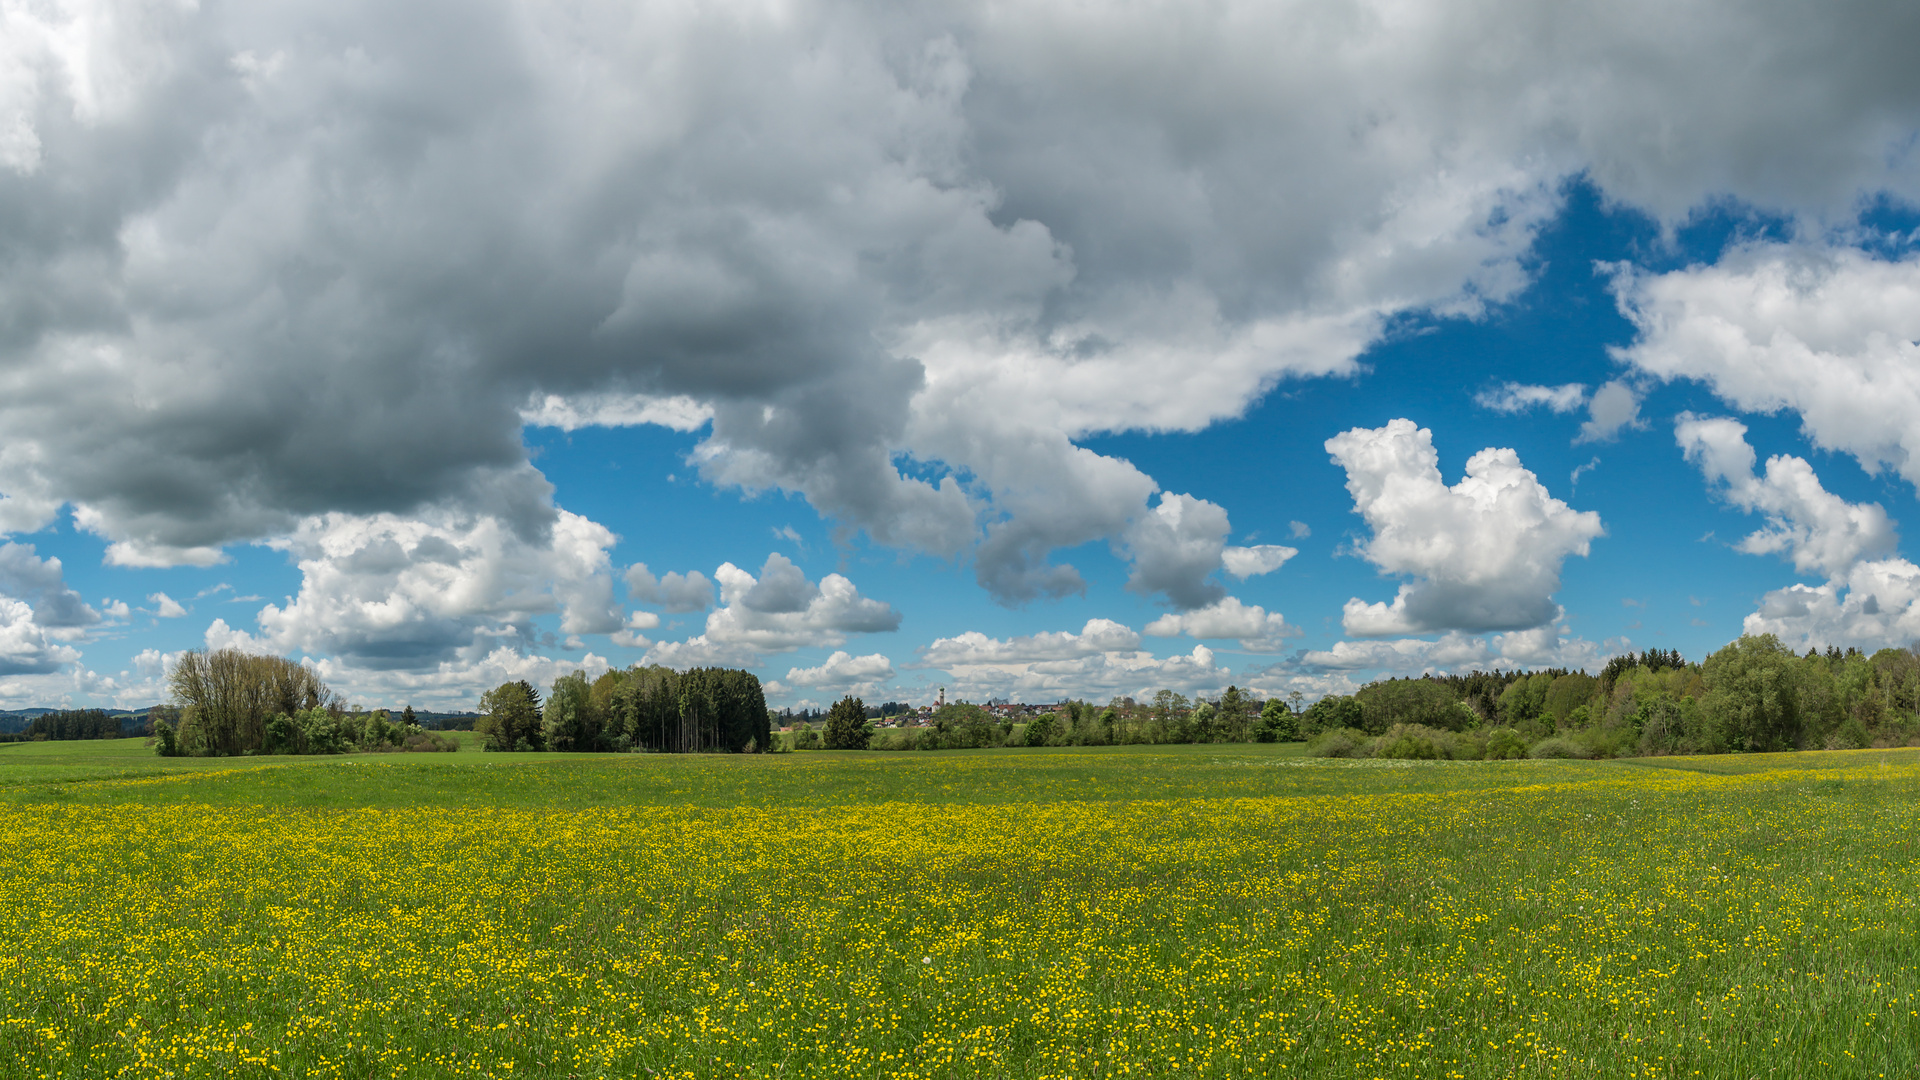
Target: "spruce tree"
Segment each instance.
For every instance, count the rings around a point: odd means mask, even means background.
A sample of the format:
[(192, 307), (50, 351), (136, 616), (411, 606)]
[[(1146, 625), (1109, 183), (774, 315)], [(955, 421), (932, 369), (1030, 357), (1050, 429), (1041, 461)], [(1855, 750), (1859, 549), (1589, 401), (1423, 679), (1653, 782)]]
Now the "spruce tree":
[(847, 696), (833, 706), (828, 713), (825, 734), (826, 749), (841, 749), (864, 750), (868, 748), (872, 733), (867, 723), (864, 703), (858, 698)]

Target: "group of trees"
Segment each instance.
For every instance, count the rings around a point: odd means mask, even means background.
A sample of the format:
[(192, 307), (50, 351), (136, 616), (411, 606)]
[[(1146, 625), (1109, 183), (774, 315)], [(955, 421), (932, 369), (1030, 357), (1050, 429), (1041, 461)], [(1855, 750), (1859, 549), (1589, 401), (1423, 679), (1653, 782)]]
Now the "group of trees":
[(1446, 733), (1509, 731), (1523, 746), (1554, 755), (1597, 756), (1775, 751), (1905, 745), (1920, 737), (1920, 656), (1907, 649), (1883, 649), (1871, 655), (1834, 648), (1797, 655), (1771, 635), (1741, 637), (1696, 664), (1674, 650), (1615, 656), (1596, 676), (1580, 671), (1504, 672), (1391, 680), (1372, 684), (1349, 696), (1328, 696), (1299, 717), (1302, 736), (1340, 731), (1374, 740), (1415, 728)]
[(483, 695), (474, 730), (485, 737), (485, 749), (501, 751), (613, 752), (636, 750), (667, 752), (752, 752), (770, 748), (771, 720), (760, 682), (753, 673), (738, 669), (696, 668), (682, 673), (658, 666), (608, 672), (590, 681), (583, 670), (556, 679), (543, 705), (539, 692), (526, 681), (505, 683)]
[[(1487, 672), (1384, 680), (1298, 709), (1299, 698), (1258, 700), (1231, 686), (1216, 700), (1192, 700), (1166, 689), (1145, 704), (1121, 697), (1102, 707), (1076, 700), (1021, 724), (966, 702), (944, 705), (926, 726), (875, 732), (870, 720), (901, 702), (875, 708), (850, 695), (828, 709), (822, 731), (803, 724), (783, 746), (776, 746), (761, 684), (752, 672), (702, 667), (679, 673), (660, 666), (611, 671), (591, 680), (580, 670), (556, 680), (545, 699), (526, 681), (507, 682), (483, 695), (475, 727), (490, 750), (740, 752), (774, 749), (958, 749), (983, 747), (1289, 741), (1339, 734), (1323, 746), (1431, 756), (1442, 752), (1505, 756), (1534, 751), (1593, 756), (1866, 747), (1920, 743), (1920, 654), (1904, 649), (1793, 652), (1772, 636), (1746, 636), (1694, 664), (1669, 649), (1615, 657), (1597, 675), (1568, 670)], [(176, 708), (156, 711), (150, 723), (161, 754), (333, 753), (381, 749), (448, 750), (457, 744), (419, 728), (410, 707), (401, 714), (350, 712), (311, 669), (287, 659), (227, 650), (184, 653), (168, 674)], [(28, 738), (119, 738), (121, 719), (89, 710), (46, 714), (29, 725)]]
[(312, 670), (285, 658), (253, 654), (230, 648), (208, 652), (190, 651), (181, 656), (169, 673), (169, 686), (178, 710), (152, 720), (152, 729), (161, 756), (223, 756), (247, 754), (316, 754), (378, 749), (453, 750), (457, 744), (421, 731), (408, 707), (396, 723), (384, 709), (369, 713), (347, 711), (341, 699)]
[(1217, 701), (1192, 701), (1175, 692), (1162, 690), (1150, 705), (1140, 705), (1121, 697), (1102, 707), (1076, 700), (1022, 722), (996, 715), (984, 707), (962, 702), (949, 703), (934, 711), (926, 726), (875, 731), (864, 721), (874, 713), (859, 698), (847, 697), (829, 709), (824, 730), (797, 727), (789, 744), (794, 749), (942, 750), (1018, 746), (1042, 746), (1291, 741), (1297, 737), (1297, 716), (1293, 707), (1278, 698), (1259, 702), (1232, 686)]
[[(28, 723), (19, 737), (23, 740), (38, 740), (61, 741), (123, 738), (130, 733), (122, 718), (97, 709), (85, 710), (63, 710), (42, 714)], [(136, 726), (145, 726), (143, 721)]]

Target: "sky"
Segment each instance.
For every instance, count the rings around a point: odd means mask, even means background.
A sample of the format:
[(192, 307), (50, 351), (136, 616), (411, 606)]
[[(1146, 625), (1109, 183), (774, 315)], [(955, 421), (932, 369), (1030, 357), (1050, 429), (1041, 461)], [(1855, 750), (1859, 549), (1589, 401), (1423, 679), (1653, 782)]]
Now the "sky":
[(0, 0), (0, 707), (143, 707), (165, 699), (167, 668), (182, 651), (232, 647), (300, 658), (355, 704), (465, 711), (497, 683), (644, 664), (751, 668), (776, 708), (948, 697), (1048, 701), (1242, 690), (1305, 700), (1423, 671), (1598, 666), (1624, 650), (1675, 649), (1696, 660), (1744, 633), (1772, 633), (1796, 649), (1905, 646), (1920, 639), (1920, 564), (1902, 530), (1920, 511), (1920, 6), (1882, 3), (1574, 2), (865, 3), (423, 0), (419, 3)]

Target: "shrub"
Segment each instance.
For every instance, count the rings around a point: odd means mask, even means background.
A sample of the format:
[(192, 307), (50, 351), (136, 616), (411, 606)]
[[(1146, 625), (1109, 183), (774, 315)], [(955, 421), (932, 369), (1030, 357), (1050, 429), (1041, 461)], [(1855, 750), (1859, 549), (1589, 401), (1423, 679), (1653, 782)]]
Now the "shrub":
[(1486, 733), (1485, 758), (1489, 760), (1508, 760), (1528, 757), (1528, 746), (1517, 729), (1509, 727), (1489, 729)]
[(1419, 724), (1394, 724), (1373, 742), (1371, 757), (1410, 760), (1435, 760), (1450, 759), (1455, 756), (1454, 739), (1450, 733)]
[(1865, 726), (1858, 716), (1848, 716), (1836, 729), (1828, 734), (1824, 740), (1824, 748), (1829, 750), (1866, 748), (1871, 741)]
[(1458, 760), (1484, 760), (1487, 756), (1488, 736), (1485, 731), (1476, 729), (1453, 734), (1453, 757)]
[(1568, 738), (1555, 736), (1543, 739), (1533, 745), (1528, 756), (1535, 759), (1586, 759), (1593, 756), (1590, 750)]
[(1330, 758), (1365, 757), (1373, 742), (1365, 732), (1350, 728), (1339, 728), (1321, 733), (1309, 741), (1306, 750), (1307, 756)]
[(407, 736), (401, 748), (404, 752), (456, 752), (459, 748), (458, 742), (452, 738), (431, 732), (420, 732)]
[(869, 745), (869, 749), (888, 751), (909, 751), (921, 748), (921, 730), (908, 728), (878, 729)]
[(1026, 725), (1024, 731), (1024, 746), (1044, 746), (1052, 739), (1057, 727), (1057, 721), (1054, 713), (1042, 713)]
[(1599, 758), (1611, 758), (1631, 755), (1635, 750), (1640, 738), (1639, 733), (1629, 726), (1592, 728), (1572, 733), (1567, 740), (1588, 752), (1585, 756)]

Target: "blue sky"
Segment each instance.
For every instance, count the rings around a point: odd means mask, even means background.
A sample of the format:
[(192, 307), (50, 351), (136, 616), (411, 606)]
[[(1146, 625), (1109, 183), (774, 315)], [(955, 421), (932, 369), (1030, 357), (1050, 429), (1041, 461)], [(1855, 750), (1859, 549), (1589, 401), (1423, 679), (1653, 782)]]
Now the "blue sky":
[(234, 646), (300, 657), (363, 704), (467, 709), (496, 682), (642, 663), (747, 665), (781, 706), (950, 694), (1035, 700), (1245, 687), (1312, 698), (1386, 675), (1491, 667), (1596, 666), (1623, 649), (1676, 648), (1696, 659), (1746, 631), (1868, 650), (1920, 640), (1920, 574), (1902, 537), (1920, 477), (1919, 81), (1898, 48), (1914, 17), (1898, 11), (1593, 9), (1582, 23), (1495, 4), (1407, 12), (1379, 4), (1306, 3), (1178, 9), (1033, 4), (1029, 10), (599, 6), (486, 6), (445, 39), (427, 7), (125, 13), (84, 6), (4, 31), (26, 77), (0, 100), (0, 241), (8, 246), (0, 377), (0, 706), (152, 704), (180, 650)]

